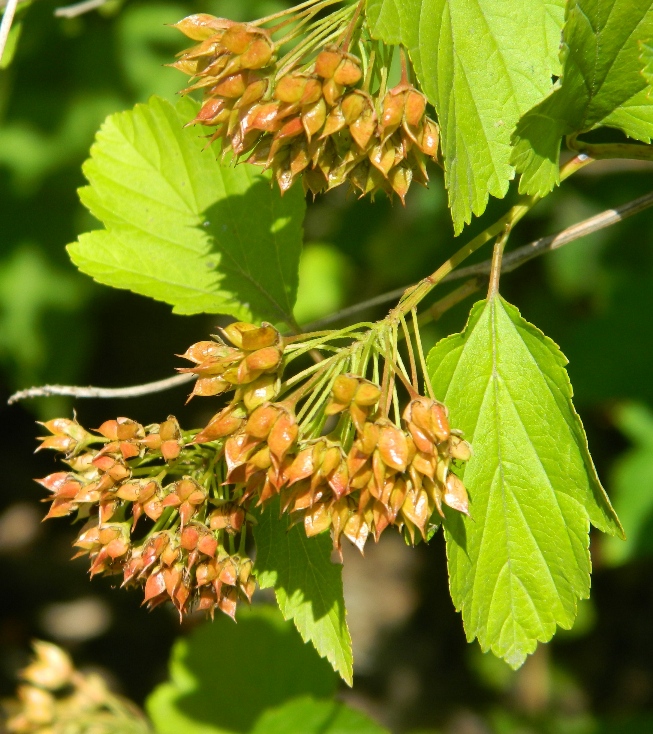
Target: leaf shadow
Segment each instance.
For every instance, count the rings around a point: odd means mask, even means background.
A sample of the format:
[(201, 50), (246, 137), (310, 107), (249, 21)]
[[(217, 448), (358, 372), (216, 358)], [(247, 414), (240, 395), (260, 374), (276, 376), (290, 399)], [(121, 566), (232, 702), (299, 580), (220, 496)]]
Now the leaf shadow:
[(464, 517), (461, 513), (444, 506), (445, 517), (443, 524), (452, 540), (468, 555), (467, 546), (467, 535)]
[(216, 270), (219, 278), (217, 287), (233, 296), (233, 307), (246, 306), (257, 321), (265, 319), (275, 322), (292, 320), (292, 311), (297, 289), (299, 258), (301, 252), (303, 211), (301, 203), (297, 201), (298, 193), (292, 190), (282, 199), (266, 178), (260, 177), (242, 193), (230, 195), (216, 202), (205, 211), (203, 225), (211, 236), (212, 244), (205, 257), (207, 267)]
[(311, 538), (307, 538), (302, 524), (292, 524), (287, 512), (282, 514), (278, 498), (257, 515), (258, 526), (255, 530), (257, 549), (255, 568), (259, 574), (273, 573), (275, 577), (274, 587), (277, 592), (282, 591), (295, 608), (303, 601), (309, 605), (313, 620), (318, 621), (336, 609), (340, 626), (346, 627), (344, 602), (342, 598), (342, 566), (331, 561), (332, 543), (329, 535), (324, 533)]

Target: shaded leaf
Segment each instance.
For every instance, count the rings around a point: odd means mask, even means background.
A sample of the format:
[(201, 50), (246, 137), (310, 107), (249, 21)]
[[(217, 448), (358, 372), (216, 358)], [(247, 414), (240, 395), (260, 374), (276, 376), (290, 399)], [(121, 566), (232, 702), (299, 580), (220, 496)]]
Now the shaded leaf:
[(326, 698), (335, 692), (337, 679), (326, 662), (320, 659), (311, 648), (303, 643), (292, 626), (284, 622), (278, 612), (270, 607), (255, 607), (250, 610), (239, 610), (237, 625), (221, 614), (215, 621), (196, 628), (188, 637), (178, 640), (173, 647), (170, 663), (170, 681), (157, 687), (147, 700), (147, 710), (159, 734), (231, 734), (250, 731), (259, 716), (269, 707), (278, 706), (289, 698), (307, 695)]
[(448, 512), (446, 530), (451, 592), (455, 606), (461, 610), (468, 639), (478, 638), (483, 650), (489, 649), (517, 668), (540, 641), (550, 640), (557, 626), (571, 628), (579, 599), (588, 597), (590, 584), (589, 524), (615, 534), (622, 530), (594, 471), (581, 422), (571, 403), (572, 391), (565, 369), (566, 360), (555, 344), (522, 318), (515, 308), (498, 297), (475, 304), (464, 332), (440, 341), (429, 354), (429, 369), (436, 394), (450, 408), (453, 424), (464, 431), (474, 450), (463, 476), (471, 498), (471, 519)]
[(187, 98), (174, 106), (154, 96), (149, 103), (109, 117), (101, 129), (83, 170), (90, 184), (79, 192), (83, 203), (107, 228), (81, 235), (68, 249), (73, 262), (84, 272), (104, 284), (133, 291), (173, 305), (175, 313), (219, 312), (246, 320), (291, 321), (297, 286), (297, 272), (302, 240), (302, 223), (305, 206), (303, 192), (297, 186), (283, 198), (256, 169), (245, 164), (237, 166), (220, 165), (197, 129), (183, 127), (196, 114), (197, 106)]
[(387, 730), (374, 722), (362, 713), (336, 701), (319, 701), (309, 697), (304, 697), (290, 701), (282, 706), (264, 713), (254, 727), (251, 734), (387, 734)]
[(279, 506), (275, 501), (259, 515), (254, 531), (257, 550), (255, 568), (260, 588), (274, 588), (278, 604), (285, 619), (292, 619), (304, 640), (312, 642), (319, 654), (325, 658), (350, 686), (353, 678), (353, 663), (350, 634), (347, 626), (342, 583), (342, 567), (331, 562), (332, 545), (327, 533), (308, 539), (301, 524), (290, 527), (290, 519), (286, 512), (280, 517)]
[(445, 166), (445, 178), (455, 230), (459, 232), (472, 214), (479, 215), (485, 210), (489, 195), (503, 197), (514, 174), (510, 161), (510, 138), (521, 115), (546, 96), (551, 88), (551, 74), (559, 73), (558, 50), (565, 0), (471, 0), (424, 0), (418, 3), (399, 0), (368, 0), (367, 12), (373, 35), (391, 44), (403, 43), (408, 49), (423, 90), (438, 113)]
[(559, 158), (561, 138), (567, 135), (581, 133), (602, 125), (618, 128), (633, 138), (647, 142), (653, 137), (653, 106), (646, 92), (646, 82), (641, 73), (638, 40), (650, 37), (653, 32), (653, 4), (648, 0), (570, 0), (564, 31), (561, 55), (563, 63), (562, 76), (551, 95), (528, 112), (520, 121), (513, 137), (515, 146), (511, 160), (521, 175), (520, 192), (543, 195), (559, 183)]
[(606, 562), (611, 565), (619, 565), (639, 556), (653, 555), (653, 414), (644, 404), (628, 403), (619, 407), (615, 412), (614, 417), (616, 425), (633, 443), (633, 447), (620, 456), (613, 467), (611, 485), (613, 492), (615, 510), (618, 512), (626, 534), (626, 541), (622, 542), (615, 538), (606, 538), (603, 556)]

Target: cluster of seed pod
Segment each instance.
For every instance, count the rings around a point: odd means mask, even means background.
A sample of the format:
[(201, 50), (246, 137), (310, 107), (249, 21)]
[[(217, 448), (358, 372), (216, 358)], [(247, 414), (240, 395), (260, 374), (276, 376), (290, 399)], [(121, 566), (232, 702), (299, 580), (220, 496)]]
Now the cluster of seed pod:
[[(242, 506), (248, 507), (253, 497), (259, 505), (280, 494), (282, 509), (303, 522), (308, 537), (330, 529), (335, 548), (339, 550), (343, 534), (362, 550), (370, 533), (377, 539), (390, 524), (406, 529), (413, 542), (416, 529), (426, 538), (434, 511), (441, 516), (443, 503), (465, 514), (468, 510), (467, 492), (461, 480), (450, 469), (454, 461), (467, 461), (471, 447), (449, 425), (446, 408), (433, 399), (414, 395), (404, 411), (399, 427), (377, 410), (382, 388), (359, 375), (341, 374), (334, 380), (325, 413), (326, 417), (346, 413), (355, 427), (356, 437), (347, 447), (328, 436), (301, 436), (292, 401), (273, 402), (279, 390), (283, 356), (283, 339), (269, 323), (260, 327), (236, 322), (222, 332), (236, 346), (230, 347), (222, 341), (200, 342), (190, 347), (184, 356), (197, 364), (187, 370), (199, 376), (193, 394), (203, 394), (207, 378), (221, 381), (221, 389), (236, 389), (231, 403), (216, 414), (193, 439), (196, 444), (224, 441), (225, 481), (240, 488), (234, 495)], [(251, 368), (264, 366), (269, 372)]]
[(435, 511), (441, 516), (443, 503), (463, 513), (468, 513), (468, 497), (463, 483), (450, 469), (454, 461), (466, 461), (471, 455), (470, 447), (449, 425), (445, 406), (429, 398), (414, 396), (404, 411), (401, 427), (380, 415), (377, 406), (382, 393), (379, 386), (357, 375), (340, 375), (335, 379), (325, 413), (330, 416), (347, 411), (356, 430), (356, 438), (346, 450), (339, 441), (326, 436), (302, 438), (294, 413), (287, 403), (263, 403), (249, 413), (237, 401), (220, 411), (195, 438), (194, 442), (225, 440), (226, 481), (243, 487), (238, 501), (246, 507), (254, 497), (259, 505), (280, 494), (282, 508), (303, 524), (308, 537), (330, 530), (335, 549), (340, 550), (342, 536), (346, 537), (362, 551), (370, 534), (377, 540), (390, 524), (406, 529), (413, 543), (417, 529), (423, 538), (428, 536)]
[[(76, 514), (81, 518), (90, 518), (74, 543), (78, 554), (90, 556), (90, 574), (123, 574), (123, 586), (144, 586), (144, 601), (150, 609), (170, 599), (181, 615), (193, 609), (206, 610), (211, 614), (218, 609), (234, 617), (239, 596), (250, 601), (255, 587), (251, 560), (242, 552), (229, 552), (225, 547), (233, 548), (246, 523), (245, 511), (230, 502), (222, 487), (211, 495), (212, 483), (207, 478), (207, 469), (217, 452), (212, 448), (188, 450), (177, 420), (172, 416), (162, 423), (145, 427), (127, 418), (107, 421), (95, 433), (86, 431), (75, 420), (57, 419), (43, 424), (53, 435), (43, 438), (40, 448), (54, 448), (65, 453), (69, 470), (55, 473), (37, 481), (50, 492), (50, 508), (47, 518)], [(136, 531), (142, 516), (150, 521), (144, 535), (138, 538)]]
[(361, 59), (345, 48), (353, 28), (347, 30), (343, 43), (308, 51), (280, 69), (277, 60), (278, 47), (269, 31), (256, 24), (238, 23), (204, 14), (188, 16), (175, 26), (198, 44), (181, 54), (174, 66), (193, 78), (193, 83), (183, 93), (203, 89), (204, 102), (194, 122), (215, 129), (210, 140), (222, 139), (222, 150), (272, 171), (283, 193), (301, 176), (305, 188), (315, 195), (348, 182), (361, 196), (382, 190), (390, 195), (397, 194), (403, 202), (413, 179), (425, 186), (428, 180), (425, 159), (437, 160), (439, 133), (437, 123), (426, 115), (427, 98), (409, 82), (405, 67), (400, 83), (388, 91), (382, 84), (373, 94), (370, 89), (370, 72), (364, 76)]
[[(467, 491), (451, 467), (470, 457), (470, 447), (449, 424), (445, 406), (413, 391), (399, 424), (393, 423), (379, 405), (384, 401), (382, 387), (357, 374), (336, 374), (321, 398), (321, 416), (312, 426), (298, 420), (295, 406), (311, 393), (311, 380), (281, 400), (286, 346), (279, 332), (269, 324), (255, 325), (239, 322), (222, 329), (222, 336), (192, 345), (183, 356), (194, 364), (180, 370), (197, 376), (191, 396), (213, 396), (232, 390), (232, 400), (199, 431), (183, 433), (173, 416), (160, 424), (143, 426), (125, 417), (106, 422), (95, 432), (86, 431), (75, 420), (57, 419), (44, 424), (53, 435), (43, 438), (40, 448), (53, 448), (64, 453), (69, 470), (49, 475), (39, 482), (51, 492), (49, 518), (77, 513), (80, 518), (90, 518), (75, 543), (80, 555), (90, 555), (90, 575), (122, 573), (124, 586), (144, 586), (145, 601), (150, 609), (169, 599), (182, 615), (192, 609), (220, 610), (233, 617), (239, 597), (250, 602), (256, 586), (252, 561), (245, 553), (245, 539), (253, 518), (251, 511), (278, 496), (282, 512), (288, 512), (309, 537), (330, 530), (335, 550), (340, 551), (343, 535), (362, 551), (369, 536), (377, 540), (389, 525), (405, 531), (407, 539), (428, 538), (443, 512), (443, 504), (467, 514)], [(137, 540), (136, 529), (144, 522), (146, 532)]]
[(145, 717), (134, 705), (112, 693), (97, 674), (83, 674), (74, 668), (72, 661), (66, 652), (51, 643), (36, 641), (34, 645), (35, 658), (21, 673), (22, 682), (18, 688), (16, 700), (3, 702), (8, 718), (5, 730), (11, 734), (147, 734), (152, 731)]
[(283, 340), (278, 331), (268, 324), (258, 327), (242, 322), (237, 322), (223, 329), (222, 333), (235, 346), (230, 346), (222, 341), (203, 341), (192, 345), (182, 357), (194, 363), (194, 367), (178, 369), (183, 373), (192, 373), (198, 375), (191, 396), (214, 396), (232, 389), (237, 389), (236, 400), (242, 401), (249, 411), (271, 399), (278, 391), (278, 375), (283, 355)]

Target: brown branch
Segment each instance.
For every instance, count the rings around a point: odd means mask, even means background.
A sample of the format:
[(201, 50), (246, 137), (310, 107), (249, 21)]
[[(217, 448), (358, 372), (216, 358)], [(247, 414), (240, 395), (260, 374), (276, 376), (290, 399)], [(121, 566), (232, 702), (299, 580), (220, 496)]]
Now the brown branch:
[[(541, 255), (559, 248), (571, 242), (622, 221), (644, 210), (653, 206), (653, 191), (618, 207), (605, 211), (571, 226), (556, 234), (538, 239), (503, 256), (502, 273), (511, 272), (526, 262)], [(481, 263), (456, 270), (444, 280), (451, 280), (464, 278), (475, 275), (482, 275), (489, 274), (491, 269), (491, 259)]]

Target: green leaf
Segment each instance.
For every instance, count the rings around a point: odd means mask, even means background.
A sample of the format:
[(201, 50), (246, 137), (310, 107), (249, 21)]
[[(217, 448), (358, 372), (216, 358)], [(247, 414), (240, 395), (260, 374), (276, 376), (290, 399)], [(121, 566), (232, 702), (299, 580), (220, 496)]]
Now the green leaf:
[(528, 112), (520, 121), (513, 137), (514, 147), (512, 162), (521, 174), (520, 192), (543, 195), (559, 183), (559, 158), (561, 137), (581, 133), (602, 125), (620, 129), (631, 137), (647, 142), (653, 137), (653, 105), (646, 92), (646, 81), (640, 72), (638, 40), (650, 37), (653, 32), (653, 4), (648, 0), (570, 0), (564, 29), (561, 56), (563, 63), (562, 76), (551, 95)]
[(260, 588), (274, 588), (278, 604), (285, 619), (292, 619), (304, 640), (312, 642), (321, 656), (326, 657), (333, 667), (350, 686), (353, 679), (353, 662), (350, 633), (347, 626), (342, 581), (342, 567), (331, 562), (332, 545), (329, 536), (324, 534), (308, 539), (301, 524), (290, 527), (290, 519), (286, 513), (281, 515), (278, 502), (274, 502), (259, 515), (254, 531), (257, 551), (255, 567)]
[(255, 168), (245, 165), (219, 165), (198, 129), (183, 127), (197, 112), (197, 104), (186, 98), (175, 106), (154, 96), (148, 104), (108, 117), (99, 133), (83, 170), (90, 184), (79, 192), (83, 203), (106, 228), (81, 235), (78, 242), (68, 247), (72, 260), (84, 272), (104, 284), (133, 291), (173, 305), (176, 313), (223, 313), (245, 320), (291, 321), (296, 291), (305, 202), (301, 187), (296, 187), (283, 198)]
[(639, 556), (653, 556), (653, 412), (642, 404), (628, 403), (618, 407), (614, 415), (616, 425), (635, 445), (619, 457), (613, 468), (611, 485), (613, 490), (615, 510), (619, 513), (627, 537), (625, 543), (615, 538), (606, 539), (603, 556), (607, 563), (614, 566), (622, 564)]
[(232, 734), (236, 732), (249, 732), (258, 718), (267, 708), (278, 706), (290, 698), (308, 695), (326, 698), (334, 694), (337, 680), (327, 663), (319, 658), (312, 649), (304, 644), (292, 626), (284, 622), (277, 610), (270, 607), (255, 607), (238, 613), (238, 625), (221, 614), (215, 621), (196, 628), (188, 637), (178, 640), (173, 647), (170, 663), (170, 681), (158, 686), (147, 700), (147, 711), (159, 734)]
[(276, 709), (271, 709), (263, 714), (253, 729), (251, 734), (388, 734), (387, 730), (374, 722), (362, 713), (335, 701), (319, 701), (309, 697), (303, 697), (291, 701)]
[(478, 638), (483, 651), (489, 649), (517, 668), (540, 641), (550, 640), (557, 625), (570, 629), (576, 614), (577, 601), (590, 595), (589, 523), (609, 533), (621, 533), (621, 527), (594, 471), (581, 422), (571, 403), (572, 391), (565, 369), (566, 359), (554, 343), (521, 317), (517, 309), (498, 297), (474, 305), (465, 332), (448, 337), (435, 346), (429, 356), (429, 370), (436, 394), (450, 408), (452, 425), (463, 430), (473, 446), (473, 455), (464, 472), (464, 480), (470, 494), (472, 519), (449, 511), (445, 522), (451, 593), (456, 608), (461, 610), (468, 639)]
[(504, 197), (514, 173), (510, 160), (510, 138), (521, 115), (544, 98), (551, 90), (551, 74), (560, 72), (557, 54), (563, 17), (564, 0), (427, 0), (418, 3), (400, 0), (368, 0), (367, 12), (373, 35), (391, 44), (402, 43), (408, 48), (422, 88), (438, 113), (445, 166), (445, 178), (456, 233), (471, 220), (471, 214), (479, 215), (485, 210), (489, 195)]

